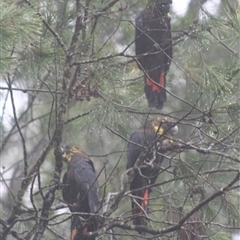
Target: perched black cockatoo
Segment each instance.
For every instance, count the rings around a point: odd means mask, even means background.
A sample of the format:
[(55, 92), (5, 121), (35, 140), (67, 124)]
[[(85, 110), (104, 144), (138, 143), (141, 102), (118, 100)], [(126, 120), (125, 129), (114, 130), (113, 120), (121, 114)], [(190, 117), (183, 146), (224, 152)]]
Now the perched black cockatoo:
[[(132, 191), (132, 195), (137, 197), (132, 199), (133, 225), (146, 225), (146, 218), (145, 216), (148, 210), (148, 202), (150, 189), (149, 185), (154, 184), (158, 176), (161, 171), (161, 164), (164, 158), (161, 154), (161, 147), (166, 147), (172, 143), (172, 136), (178, 132), (178, 128), (175, 121), (171, 118), (165, 117), (155, 117), (145, 123), (143, 127), (140, 128), (133, 132), (129, 140), (127, 155), (127, 169), (132, 168), (136, 162), (139, 157), (144, 158), (144, 162), (134, 173), (134, 178), (130, 184), (130, 190)], [(143, 232), (139, 231), (140, 234), (144, 234)]]
[[(64, 200), (68, 205), (71, 212), (74, 213), (72, 217), (71, 230), (71, 240), (80, 240), (89, 239), (94, 240), (96, 237), (86, 238), (81, 234), (84, 232), (89, 232), (97, 230), (98, 224), (98, 218), (93, 214), (98, 211), (99, 207), (99, 199), (98, 194), (99, 188), (96, 174), (93, 163), (90, 159), (87, 154), (80, 149), (74, 146), (66, 146), (63, 150), (62, 158), (68, 165), (68, 169), (63, 178), (63, 184), (62, 195)], [(91, 215), (85, 213), (89, 213), (93, 215)]]
[(144, 72), (145, 92), (149, 107), (155, 107), (162, 110), (163, 105), (167, 98), (165, 89), (166, 87), (166, 75), (169, 69), (171, 63), (172, 55), (171, 25), (171, 19), (169, 14), (170, 6), (173, 0), (149, 0), (147, 5), (144, 10), (141, 11), (135, 20), (135, 43), (138, 67)]

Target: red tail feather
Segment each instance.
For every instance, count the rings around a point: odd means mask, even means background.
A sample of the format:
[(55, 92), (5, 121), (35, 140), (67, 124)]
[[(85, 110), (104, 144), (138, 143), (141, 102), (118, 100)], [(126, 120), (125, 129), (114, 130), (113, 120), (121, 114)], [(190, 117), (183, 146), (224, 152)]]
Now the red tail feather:
[(144, 210), (146, 206), (148, 206), (149, 193), (148, 189), (146, 189), (143, 195), (143, 200), (141, 205)]
[(147, 77), (146, 82), (147, 85), (152, 87), (152, 91), (156, 91), (156, 92), (160, 93), (161, 89), (160, 85), (161, 86), (165, 86), (165, 83), (164, 72), (161, 72), (160, 74), (159, 81), (159, 85), (156, 85), (152, 79)]
[(69, 239), (74, 240), (75, 237), (77, 233), (77, 230), (75, 229), (71, 231), (71, 238)]
[[(165, 81), (164, 74), (165, 73), (161, 72), (159, 80), (159, 84), (162, 86), (165, 86)], [(160, 89), (161, 91), (161, 88)]]
[(160, 92), (160, 87), (155, 84), (154, 84), (153, 80), (152, 80), (148, 78), (147, 79), (146, 83), (147, 85), (152, 87), (152, 91), (155, 91)]
[[(70, 240), (74, 240), (76, 239), (74, 238), (79, 239), (79, 233), (77, 229), (76, 228), (71, 231), (71, 236)], [(86, 227), (85, 225), (82, 231), (83, 233), (87, 233), (88, 231), (87, 225)]]

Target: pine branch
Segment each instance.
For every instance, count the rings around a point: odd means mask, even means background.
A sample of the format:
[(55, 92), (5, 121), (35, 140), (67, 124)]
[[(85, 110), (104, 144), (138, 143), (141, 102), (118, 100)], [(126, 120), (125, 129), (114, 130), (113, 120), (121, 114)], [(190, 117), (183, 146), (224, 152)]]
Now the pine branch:
[[(52, 34), (62, 48), (66, 55), (68, 54), (68, 50), (62, 39), (54, 29), (49, 25), (40, 12), (36, 11), (37, 16), (38, 15), (45, 26)], [(34, 9), (34, 7), (28, 0), (24, 0), (28, 6), (29, 6)]]

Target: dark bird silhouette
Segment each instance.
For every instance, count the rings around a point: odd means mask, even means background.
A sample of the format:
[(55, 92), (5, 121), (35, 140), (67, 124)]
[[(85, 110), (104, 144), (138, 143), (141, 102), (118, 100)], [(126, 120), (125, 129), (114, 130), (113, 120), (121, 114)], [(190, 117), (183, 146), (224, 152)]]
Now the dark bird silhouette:
[[(132, 168), (138, 159), (139, 158), (144, 158), (144, 162), (139, 168), (135, 170), (134, 174), (134, 178), (130, 184), (130, 189), (134, 197), (132, 201), (133, 225), (146, 225), (146, 215), (148, 211), (148, 204), (149, 194), (151, 190), (149, 185), (154, 184), (158, 176), (161, 171), (161, 164), (164, 158), (161, 152), (161, 147), (169, 146), (172, 142), (172, 136), (176, 134), (178, 130), (175, 122), (172, 118), (164, 117), (156, 117), (151, 120), (147, 121), (144, 126), (134, 131), (130, 137), (127, 154), (127, 169)], [(145, 232), (139, 231), (140, 234), (144, 235)]]
[(144, 89), (146, 97), (148, 101), (148, 107), (155, 107), (161, 110), (165, 101), (166, 102), (167, 97), (165, 89), (166, 87), (166, 76), (170, 66), (172, 57), (171, 23), (171, 19), (169, 13), (170, 5), (172, 2), (172, 0), (149, 0), (147, 5), (144, 10), (141, 11), (135, 20), (135, 43), (138, 67), (144, 72), (144, 77), (145, 87)]
[(87, 238), (83, 236), (83, 233), (89, 232), (97, 230), (98, 224), (98, 217), (93, 215), (98, 211), (99, 205), (98, 191), (99, 189), (96, 174), (93, 163), (85, 152), (84, 153), (81, 149), (74, 146), (66, 146), (63, 151), (62, 159), (68, 164), (68, 169), (63, 178), (63, 184), (62, 195), (64, 200), (68, 205), (71, 212), (75, 214), (72, 215), (71, 230), (71, 240), (82, 240), (89, 239), (93, 240), (96, 238), (94, 237)]

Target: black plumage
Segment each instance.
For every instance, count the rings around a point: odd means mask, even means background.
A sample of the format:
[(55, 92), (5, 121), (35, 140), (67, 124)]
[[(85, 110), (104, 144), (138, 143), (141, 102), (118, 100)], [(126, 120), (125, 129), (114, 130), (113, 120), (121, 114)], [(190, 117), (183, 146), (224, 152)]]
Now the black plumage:
[[(148, 210), (149, 193), (150, 191), (149, 185), (154, 184), (161, 170), (160, 166), (164, 158), (164, 157), (161, 153), (161, 147), (171, 144), (172, 140), (172, 136), (176, 134), (178, 130), (175, 122), (172, 118), (162, 117), (156, 117), (144, 123), (144, 126), (134, 131), (130, 137), (128, 146), (127, 159), (127, 169), (132, 168), (136, 162), (139, 157), (144, 158), (144, 163), (135, 171), (133, 180), (130, 184), (130, 190), (132, 191), (132, 195), (135, 196), (132, 200), (132, 204), (133, 222), (134, 225), (146, 225), (146, 214)], [(140, 234), (144, 234), (145, 232), (139, 231)]]
[(135, 20), (135, 43), (138, 67), (144, 72), (144, 79), (145, 85), (144, 89), (146, 97), (148, 101), (148, 106), (162, 109), (164, 102), (166, 102), (167, 97), (165, 89), (166, 87), (166, 76), (170, 66), (172, 57), (171, 23), (171, 19), (169, 13), (170, 5), (173, 0), (149, 0), (147, 6), (137, 16)]
[[(71, 212), (75, 214), (72, 215), (71, 232), (71, 240), (80, 240), (89, 239), (94, 240), (96, 237), (86, 238), (81, 234), (84, 232), (89, 232), (97, 230), (98, 224), (98, 218), (93, 214), (98, 211), (99, 205), (99, 201), (98, 192), (99, 188), (97, 180), (96, 174), (93, 163), (90, 159), (87, 154), (80, 149), (76, 147), (65, 146), (63, 153), (62, 159), (68, 163), (68, 169), (63, 178), (63, 186), (62, 193), (64, 201), (67, 203)], [(89, 215), (86, 213), (90, 213)]]

